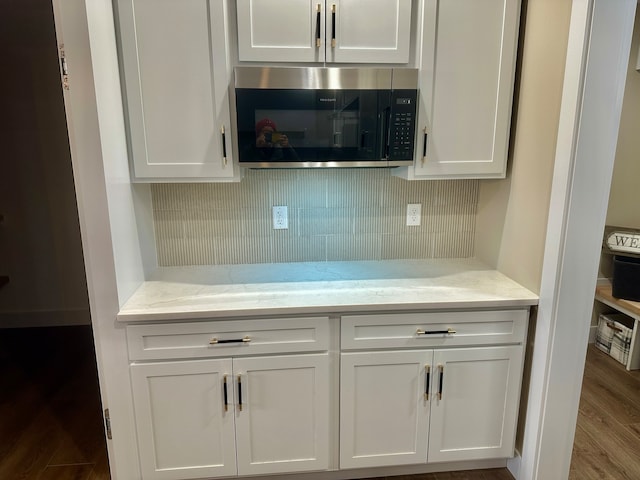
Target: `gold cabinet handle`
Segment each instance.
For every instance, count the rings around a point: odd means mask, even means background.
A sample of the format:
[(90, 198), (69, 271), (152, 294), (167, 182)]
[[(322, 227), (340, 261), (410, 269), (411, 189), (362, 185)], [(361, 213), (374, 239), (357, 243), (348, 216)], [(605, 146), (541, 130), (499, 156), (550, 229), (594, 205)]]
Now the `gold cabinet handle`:
[(334, 48), (336, 47), (336, 4), (332, 4), (331, 13), (332, 11), (332, 30), (331, 47)]
[(227, 375), (225, 374), (223, 378), (223, 387), (224, 407), (224, 411), (227, 412), (228, 410), (228, 396), (227, 379)]
[(416, 335), (418, 336), (425, 335), (452, 335), (457, 333), (455, 329), (449, 328), (446, 330), (435, 330), (429, 331), (418, 328), (416, 331)]
[(424, 136), (423, 143), (423, 153), (421, 161), (422, 165), (424, 165), (426, 158), (427, 154), (428, 136), (428, 131), (426, 125), (423, 131)]
[(439, 375), (439, 385), (438, 396), (438, 400), (442, 400), (443, 390), (444, 369), (444, 368), (445, 367), (441, 364), (438, 365)]
[(430, 386), (430, 365), (425, 365), (425, 384), (426, 382), (425, 388), (425, 392), (424, 397), (427, 402), (429, 400)]
[(226, 166), (227, 164), (227, 158), (226, 137), (225, 128), (223, 124), (221, 127), (222, 153), (223, 155), (223, 165)]
[(321, 4), (319, 3), (317, 4), (316, 15), (316, 48), (320, 48), (321, 46)]
[(240, 374), (237, 376), (238, 396), (238, 407), (239, 411), (242, 411), (243, 407), (242, 390), (242, 378)]
[(250, 343), (252, 339), (248, 335), (240, 339), (227, 339), (221, 340), (216, 337), (211, 338), (209, 342), (210, 345), (224, 344), (231, 343)]

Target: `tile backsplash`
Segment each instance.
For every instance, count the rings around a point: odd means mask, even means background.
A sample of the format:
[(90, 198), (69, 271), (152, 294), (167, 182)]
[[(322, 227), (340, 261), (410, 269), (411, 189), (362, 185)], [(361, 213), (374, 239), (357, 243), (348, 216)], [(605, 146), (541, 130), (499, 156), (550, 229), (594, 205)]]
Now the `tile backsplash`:
[[(447, 258), (472, 257), (474, 252), (474, 235), (479, 187), (479, 180), (406, 181), (393, 176), (389, 169), (329, 169), (325, 170), (247, 170), (241, 183), (151, 184), (153, 214), (159, 266), (267, 263), (317, 261)], [(289, 225), (288, 230), (273, 230), (272, 225), (272, 209), (274, 205), (288, 205)], [(422, 203), (421, 226), (406, 226), (407, 203)]]

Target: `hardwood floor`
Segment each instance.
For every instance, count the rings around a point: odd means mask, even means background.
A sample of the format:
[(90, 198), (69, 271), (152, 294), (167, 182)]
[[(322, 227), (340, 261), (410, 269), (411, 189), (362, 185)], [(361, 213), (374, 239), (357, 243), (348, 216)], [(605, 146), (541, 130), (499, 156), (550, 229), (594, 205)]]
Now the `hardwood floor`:
[(588, 350), (570, 473), (569, 480), (590, 480), (594, 479), (619, 480), (640, 480), (640, 370), (628, 372), (623, 366), (590, 344)]
[(54, 328), (11, 329), (0, 330), (0, 479), (13, 480), (109, 480), (106, 444), (103, 435), (101, 408), (97, 382), (97, 373), (90, 327), (60, 327)]
[[(109, 474), (92, 337), (90, 327), (58, 327), (60, 328), (0, 329), (0, 480), (109, 480)], [(487, 470), (390, 477), (399, 480), (509, 480), (513, 478), (506, 469)]]

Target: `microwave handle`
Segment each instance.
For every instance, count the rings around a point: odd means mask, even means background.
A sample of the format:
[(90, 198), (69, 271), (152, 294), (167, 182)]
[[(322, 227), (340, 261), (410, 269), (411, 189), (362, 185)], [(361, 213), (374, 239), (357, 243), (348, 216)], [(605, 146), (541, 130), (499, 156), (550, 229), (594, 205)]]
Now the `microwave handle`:
[(391, 113), (391, 109), (392, 108), (388, 107), (383, 110), (383, 123), (381, 143), (382, 151), (382, 158), (388, 160), (389, 156), (390, 144), (390, 136), (391, 124), (390, 119)]

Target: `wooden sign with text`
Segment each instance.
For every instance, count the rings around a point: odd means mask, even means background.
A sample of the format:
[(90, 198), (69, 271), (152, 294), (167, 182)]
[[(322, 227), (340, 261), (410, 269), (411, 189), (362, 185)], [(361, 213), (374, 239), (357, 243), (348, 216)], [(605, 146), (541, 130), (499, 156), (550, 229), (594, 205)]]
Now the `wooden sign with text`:
[(622, 254), (636, 256), (640, 256), (640, 231), (633, 229), (607, 226), (605, 230), (604, 244), (611, 254)]

